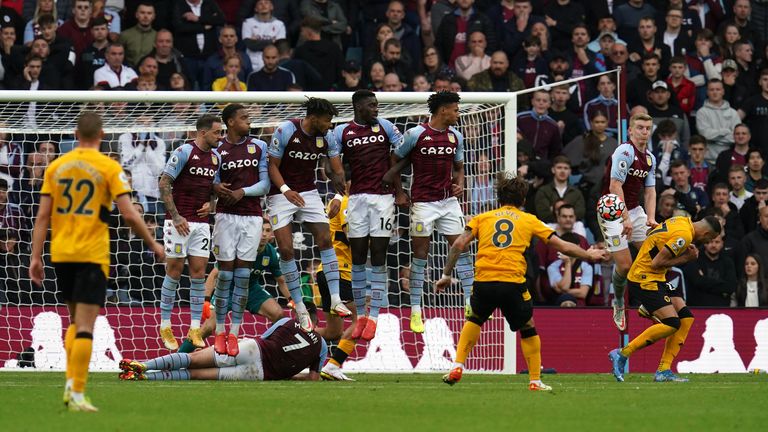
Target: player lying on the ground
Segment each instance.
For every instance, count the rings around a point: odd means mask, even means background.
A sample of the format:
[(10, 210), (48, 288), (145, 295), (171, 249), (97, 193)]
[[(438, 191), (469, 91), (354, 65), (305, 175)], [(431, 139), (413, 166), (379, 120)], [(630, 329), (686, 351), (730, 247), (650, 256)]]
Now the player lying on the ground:
[[(246, 303), (244, 309), (253, 314), (263, 316), (274, 323), (285, 316), (283, 309), (271, 295), (262, 287), (262, 275), (267, 270), (272, 274), (283, 297), (289, 298), (288, 288), (279, 266), (279, 260), (276, 249), (271, 243), (274, 238), (269, 220), (264, 218), (260, 243), (257, 256), (250, 274), (247, 299), (241, 297), (241, 301), (245, 300)], [(215, 301), (215, 297), (205, 303), (204, 314), (204, 323), (201, 329), (200, 337), (204, 340), (214, 332), (216, 325), (216, 318), (210, 314), (210, 303)], [(213, 268), (205, 283), (205, 295), (208, 299), (214, 291), (217, 282), (218, 268)], [(179, 349), (179, 352), (186, 353), (193, 352), (196, 346), (187, 338)], [(230, 292), (230, 299), (228, 303), (231, 309), (232, 304)]]
[[(304, 331), (297, 320), (285, 317), (274, 324), (262, 335), (254, 339), (246, 338), (239, 341), (239, 354), (235, 357), (215, 353), (213, 346), (193, 353), (174, 353), (143, 362), (124, 359), (120, 361), (120, 368), (124, 371), (118, 376), (122, 380), (203, 380), (258, 381), (291, 379), (302, 380), (320, 380), (320, 367), (326, 362), (327, 347), (323, 338), (313, 331)], [(306, 368), (310, 368), (308, 373), (299, 373)]]

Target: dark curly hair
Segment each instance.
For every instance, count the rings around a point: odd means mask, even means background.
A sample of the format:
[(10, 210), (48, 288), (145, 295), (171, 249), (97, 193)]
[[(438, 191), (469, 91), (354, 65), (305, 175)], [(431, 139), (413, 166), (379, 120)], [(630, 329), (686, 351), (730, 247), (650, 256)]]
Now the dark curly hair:
[(428, 101), (428, 107), (431, 114), (436, 114), (440, 107), (451, 104), (460, 102), (460, 98), (458, 93), (447, 91), (443, 91), (432, 94), (429, 98)]
[(501, 206), (509, 205), (517, 207), (521, 207), (525, 204), (525, 200), (528, 192), (528, 184), (524, 179), (514, 176), (507, 172), (502, 172), (497, 174), (496, 185), (497, 200)]
[(326, 99), (310, 97), (307, 101), (302, 104), (302, 107), (306, 108), (306, 116), (317, 115), (329, 115), (332, 117), (338, 115), (338, 111), (335, 106)]

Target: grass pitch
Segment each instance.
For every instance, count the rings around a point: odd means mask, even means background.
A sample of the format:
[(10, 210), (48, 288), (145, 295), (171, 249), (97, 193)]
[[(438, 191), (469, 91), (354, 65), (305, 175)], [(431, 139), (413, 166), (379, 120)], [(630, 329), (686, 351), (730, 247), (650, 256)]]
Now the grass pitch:
[(460, 432), (467, 431), (526, 431), (584, 431), (643, 430), (682, 431), (765, 430), (768, 419), (768, 375), (692, 375), (690, 383), (653, 383), (651, 375), (629, 374), (625, 383), (617, 383), (609, 374), (577, 375), (543, 375), (544, 381), (553, 386), (554, 392), (529, 392), (525, 375), (510, 376), (465, 374), (463, 381), (452, 387), (442, 384), (439, 375), (355, 375), (357, 382), (120, 382), (115, 374), (91, 374), (87, 392), (101, 412), (93, 414), (65, 412), (61, 399), (64, 373), (0, 373), (0, 431), (196, 431), (200, 430), (247, 431), (436, 431)]

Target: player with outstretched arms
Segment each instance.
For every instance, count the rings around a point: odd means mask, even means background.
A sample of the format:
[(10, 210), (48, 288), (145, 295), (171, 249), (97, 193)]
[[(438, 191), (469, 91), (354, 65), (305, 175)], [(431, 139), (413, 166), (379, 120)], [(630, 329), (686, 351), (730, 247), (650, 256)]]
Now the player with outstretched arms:
[(57, 283), (69, 312), (69, 325), (65, 333), (64, 344), (66, 356), (66, 380), (63, 401), (70, 411), (94, 412), (98, 411), (84, 395), (92, 353), (94, 324), (105, 302), (110, 259), (109, 218), (114, 201), (125, 221), (155, 254), (156, 260), (161, 261), (165, 258), (163, 246), (157, 242), (132, 204), (129, 182), (119, 164), (98, 151), (103, 137), (102, 118), (94, 112), (86, 111), (79, 115), (75, 135), (79, 143), (77, 148), (53, 161), (46, 169), (40, 195), (39, 208), (34, 226), (29, 274), (33, 283), (40, 286), (45, 276), (42, 256), (49, 225), (51, 229), (50, 258), (56, 271)]
[[(395, 195), (384, 187), (381, 180), (390, 167), (392, 150), (402, 143), (403, 137), (397, 127), (387, 120), (378, 117), (378, 102), (374, 93), (368, 90), (358, 90), (353, 95), (354, 120), (337, 126), (334, 130), (335, 139), (340, 144), (344, 163), (349, 165), (351, 173), (351, 185), (349, 193), (347, 221), (349, 245), (352, 255), (352, 289), (358, 320), (352, 334), (353, 339), (371, 340), (375, 335), (379, 310), (385, 302), (387, 279), (386, 256), (394, 220), (394, 204), (407, 205), (408, 197), (403, 191), (399, 181), (395, 182)], [(372, 268), (371, 281), (371, 299), (369, 313), (365, 314), (366, 265), (369, 254)]]
[(166, 254), (166, 274), (162, 285), (160, 306), (161, 312), (160, 336), (167, 350), (176, 350), (179, 346), (171, 328), (171, 315), (184, 264), (188, 262), (190, 281), (190, 326), (187, 337), (195, 347), (202, 348), (206, 346), (200, 331), (204, 299), (205, 270), (209, 259), (211, 234), (208, 219), (208, 209), (212, 207), (212, 188), (214, 179), (219, 167), (219, 156), (215, 149), (221, 138), (222, 129), (221, 119), (212, 115), (203, 115), (196, 121), (196, 139), (183, 144), (175, 150), (169, 159), (159, 181), (160, 196), (166, 206), (166, 216), (163, 229)]
[(267, 201), (268, 209), (278, 246), (280, 257), (280, 265), (291, 295), (299, 321), (303, 329), (310, 331), (313, 327), (308, 311), (303, 302), (298, 269), (294, 257), (292, 222), (301, 221), (308, 227), (320, 251), (320, 256), (330, 293), (332, 310), (343, 318), (352, 314), (344, 304), (339, 293), (339, 273), (337, 257), (332, 246), (329, 229), (329, 217), (334, 217), (339, 210), (340, 200), (333, 200), (327, 213), (316, 186), (315, 170), (321, 157), (327, 157), (332, 171), (326, 173), (331, 180), (335, 190), (341, 192), (345, 190), (344, 172), (340, 157), (340, 149), (330, 129), (332, 118), (338, 113), (335, 107), (325, 99), (309, 98), (304, 104), (306, 115), (303, 119), (293, 119), (282, 122), (275, 131), (269, 149), (269, 174), (272, 184)]
[[(606, 247), (612, 255), (615, 264), (612, 279), (615, 295), (613, 306), (613, 320), (618, 329), (623, 332), (626, 328), (624, 297), (627, 277), (632, 261), (628, 242), (632, 242), (638, 250), (645, 239), (648, 228), (654, 228), (659, 224), (655, 221), (656, 201), (655, 178), (656, 160), (648, 147), (653, 125), (652, 118), (646, 114), (636, 114), (629, 119), (629, 141), (617, 147), (607, 165), (604, 177), (602, 194), (612, 193), (617, 195), (624, 201), (627, 210), (620, 220), (608, 221), (598, 215), (598, 221), (604, 236)], [(642, 190), (645, 209), (640, 204), (640, 194)]]
[[(247, 302), (251, 268), (258, 254), (263, 218), (260, 198), (269, 190), (270, 182), (267, 170), (267, 146), (265, 142), (250, 136), (250, 121), (248, 112), (242, 104), (229, 104), (222, 111), (222, 120), (228, 130), (217, 150), (221, 159), (220, 169), (214, 182), (214, 189), (219, 198), (213, 236), (213, 252), (220, 268), (215, 292), (216, 334), (214, 347), (217, 353), (237, 356), (239, 350), (237, 336)], [(225, 323), (231, 297), (232, 314), (230, 328), (227, 334)]]
[[(120, 360), (119, 367), (124, 371), (118, 375), (121, 380), (211, 380), (234, 381), (263, 381), (292, 379), (316, 381), (320, 379), (320, 369), (327, 357), (327, 346), (323, 338), (313, 331), (306, 332), (297, 320), (285, 317), (275, 323), (266, 331), (256, 339), (246, 338), (239, 341), (239, 352), (237, 356), (220, 355), (211, 347), (191, 353), (174, 353), (143, 362), (126, 359)], [(309, 373), (305, 374), (300, 372), (309, 367)]]
[[(409, 159), (412, 166), (410, 235), (412, 247), (410, 290), (411, 309), (410, 328), (414, 333), (423, 333), (424, 329), (421, 312), (421, 299), (431, 236), (434, 229), (440, 231), (450, 245), (463, 233), (465, 224), (464, 216), (458, 200), (464, 189), (464, 154), (463, 135), (454, 128), (459, 119), (459, 94), (451, 92), (437, 92), (428, 98), (428, 108), (431, 114), (430, 120), (406, 131), (403, 143), (395, 151), (395, 166), (388, 171), (384, 179), (385, 183), (392, 184), (404, 165), (403, 161)], [(469, 252), (464, 252), (459, 256), (457, 269), (464, 295), (466, 308), (474, 276), (472, 260)]]
[(524, 252), (530, 245), (532, 238), (536, 237), (562, 253), (585, 260), (595, 261), (607, 258), (607, 251), (594, 248), (585, 251), (578, 245), (561, 240), (554, 231), (535, 216), (522, 211), (529, 185), (522, 179), (501, 172), (497, 177), (495, 185), (499, 208), (476, 216), (470, 220), (463, 234), (456, 239), (451, 246), (441, 279), (435, 284), (438, 292), (450, 286), (453, 268), (474, 239), (479, 239), (475, 265), (475, 280), (472, 288), (470, 301), (471, 307), (460, 335), (453, 367), (443, 378), (444, 383), (454, 385), (461, 379), (467, 357), (480, 338), (481, 327), (498, 307), (512, 330), (520, 332), (521, 348), (530, 374), (529, 390), (547, 390), (553, 389), (540, 381), (541, 357), (541, 342), (533, 321), (533, 302), (527, 287), (526, 275), (527, 263)]

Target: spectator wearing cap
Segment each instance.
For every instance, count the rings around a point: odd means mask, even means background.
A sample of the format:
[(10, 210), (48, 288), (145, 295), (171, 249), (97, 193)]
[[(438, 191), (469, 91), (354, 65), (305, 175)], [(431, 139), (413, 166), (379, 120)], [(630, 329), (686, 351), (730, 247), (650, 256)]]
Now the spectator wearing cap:
[(106, 59), (106, 64), (95, 71), (93, 76), (94, 84), (98, 85), (106, 89), (122, 89), (138, 80), (138, 76), (136, 72), (128, 66), (124, 65), (124, 47), (118, 42), (110, 44), (107, 49), (105, 57)]
[(724, 97), (734, 109), (739, 109), (744, 100), (748, 97), (747, 90), (745, 87), (738, 82), (738, 67), (734, 59), (727, 59), (722, 62), (721, 75), (725, 93)]
[(320, 21), (312, 17), (307, 17), (302, 21), (301, 28), (301, 36), (305, 42), (296, 48), (293, 53), (293, 58), (302, 60), (313, 66), (321, 76), (322, 80), (323, 90), (329, 89), (332, 85), (340, 80), (341, 76), (341, 71), (345, 61), (340, 47), (332, 41), (322, 39), (321, 32), (322, 25)]
[[(540, 39), (534, 36), (528, 36), (523, 43), (523, 49), (512, 62), (511, 68), (517, 76), (521, 77), (526, 88), (530, 88), (535, 86), (536, 77), (540, 75), (548, 75), (549, 71), (547, 59), (543, 58)], [(459, 64), (459, 60), (457, 58), (457, 68)]]
[(677, 103), (686, 115), (690, 116), (696, 104), (696, 88), (694, 83), (685, 77), (686, 62), (684, 57), (680, 56), (674, 56), (669, 63), (669, 74), (666, 81), (669, 87), (673, 91)]
[(109, 44), (108, 38), (109, 32), (106, 20), (102, 17), (92, 19), (90, 31), (93, 37), (93, 42), (83, 50), (79, 60), (79, 68), (75, 70), (74, 79), (76, 89), (85, 90), (91, 88), (94, 83), (93, 79), (95, 71), (103, 66), (106, 62), (106, 50)]
[(217, 34), (220, 26), (226, 24), (223, 13), (214, 0), (175, 0), (172, 15), (172, 22), (177, 48), (184, 56), (182, 60), (186, 74), (193, 89), (201, 88), (203, 82), (203, 73), (205, 60), (217, 50), (218, 46)]
[(626, 42), (618, 37), (616, 30), (616, 23), (612, 16), (608, 15), (600, 18), (597, 23), (597, 31), (599, 32), (598, 37), (589, 43), (587, 47), (590, 50), (596, 53), (604, 51), (601, 45), (600, 40), (610, 34), (613, 43), (622, 43), (626, 46)]
[(499, 35), (501, 49), (505, 51), (510, 59), (519, 55), (521, 48), (526, 37), (532, 34), (532, 27), (538, 23), (542, 25), (546, 28), (543, 17), (533, 14), (533, 8), (531, 0), (525, 0), (521, 1), (514, 1), (514, 14), (513, 19), (507, 20), (501, 28)]
[(768, 69), (764, 69), (761, 73), (759, 82), (760, 92), (749, 98), (742, 104), (738, 110), (739, 116), (749, 127), (752, 133), (753, 139), (752, 143), (764, 152), (768, 149)]
[(453, 67), (457, 58), (468, 52), (467, 40), (470, 34), (476, 31), (480, 31), (486, 35), (488, 50), (492, 51), (497, 49), (497, 37), (495, 33), (493, 22), (484, 14), (474, 7), (475, 0), (457, 0), (453, 12), (445, 17), (437, 30), (435, 40), (441, 58), (445, 60), (449, 67)]
[(267, 45), (262, 52), (262, 56), (264, 64), (261, 70), (253, 72), (249, 75), (247, 82), (247, 87), (248, 91), (286, 91), (291, 84), (295, 84), (295, 79), (293, 73), (288, 70), (283, 68), (278, 65), (278, 53), (277, 48), (273, 45)]
[(552, 40), (554, 49), (563, 50), (569, 50), (571, 47), (573, 32), (577, 25), (584, 25), (586, 14), (584, 8), (581, 3), (570, 0), (558, 0), (553, 2), (549, 2), (544, 8), (545, 20), (546, 24), (551, 30)]
[(155, 7), (153, 3), (146, 1), (142, 1), (137, 7), (135, 14), (137, 24), (121, 32), (119, 41), (124, 44), (126, 52), (126, 61), (131, 65), (136, 65), (140, 59), (152, 52), (156, 38), (157, 32), (153, 27), (156, 17)]
[(661, 66), (666, 70), (671, 54), (669, 47), (663, 43), (657, 32), (658, 29), (652, 16), (648, 16), (640, 19), (637, 29), (637, 37), (630, 41), (628, 46), (630, 53), (630, 61), (639, 62), (648, 54), (656, 54), (660, 59)]
[(323, 83), (323, 79), (319, 72), (314, 67), (304, 60), (293, 58), (293, 50), (288, 39), (279, 39), (274, 43), (278, 50), (278, 65), (283, 68), (287, 69), (293, 73), (297, 85), (306, 90), (311, 91), (318, 91), (327, 90), (327, 84)]
[(726, 151), (734, 145), (734, 128), (741, 123), (741, 119), (736, 111), (730, 105), (728, 101), (724, 99), (725, 91), (722, 80), (713, 79), (707, 83), (707, 99), (702, 106), (696, 113), (696, 126), (699, 134), (706, 138), (709, 147), (706, 159), (710, 164), (714, 164), (720, 154)]
[(366, 88), (362, 81), (362, 74), (360, 65), (355, 60), (348, 60), (342, 70), (342, 80), (333, 86), (331, 90), (338, 91), (354, 91)]
[[(310, 17), (319, 21), (322, 39), (330, 41), (334, 43), (341, 49), (342, 45), (341, 40), (341, 35), (347, 32), (348, 26), (347, 18), (341, 6), (334, 1), (322, 0), (302, 0), (300, 7), (301, 15), (306, 18)], [(328, 83), (329, 86), (333, 83)]]
[(668, 9), (664, 21), (665, 25), (661, 30), (660, 38), (664, 44), (668, 47), (672, 56), (680, 56), (684, 55), (693, 48), (693, 39), (683, 30), (682, 26), (684, 15), (682, 6), (675, 6), (671, 5)]
[(416, 67), (417, 59), (421, 58), (422, 48), (421, 38), (414, 28), (404, 20), (406, 15), (404, 2), (401, 0), (390, 0), (385, 14), (387, 23), (392, 29), (394, 33), (394, 37), (400, 41), (403, 50), (408, 53), (408, 57), (411, 61), (411, 66)]
[[(549, 69), (549, 74), (543, 74), (536, 77), (535, 86), (540, 86), (552, 83), (556, 81), (563, 80), (570, 76), (570, 60), (565, 53), (558, 51), (553, 51), (548, 54), (549, 61), (548, 65)], [(571, 91), (576, 90), (573, 87)]]
[(616, 24), (619, 37), (627, 41), (631, 41), (637, 39), (637, 30), (640, 20), (644, 17), (652, 17), (656, 15), (656, 9), (646, 1), (642, 0), (631, 0), (623, 4), (617, 5), (614, 2), (613, 15)]
[(532, 144), (535, 155), (540, 159), (551, 160), (556, 156), (560, 154), (562, 149), (562, 139), (559, 127), (555, 120), (549, 116), (548, 110), (551, 104), (551, 97), (549, 92), (542, 90), (538, 90), (533, 93), (531, 97), (531, 110), (520, 112), (517, 116), (517, 125), (524, 138)]
[(595, 66), (598, 71), (604, 71), (608, 69), (609, 65), (611, 51), (616, 39), (615, 33), (609, 32), (604, 32), (597, 38), (598, 44), (597, 51), (592, 50), (590, 47), (591, 43), (587, 45), (587, 49), (595, 53)]
[(68, 39), (72, 44), (76, 58), (75, 65), (75, 69), (78, 70), (79, 65), (78, 61), (82, 53), (93, 41), (93, 37), (90, 30), (90, 26), (92, 11), (92, 4), (91, 0), (75, 0), (73, 3), (73, 12), (72, 17), (63, 23), (57, 30), (57, 36), (64, 39)]
[(224, 59), (236, 55), (241, 56), (241, 69), (239, 75), (239, 80), (244, 82), (252, 71), (251, 59), (245, 52), (237, 49), (238, 36), (235, 27), (228, 25), (223, 26), (219, 34), (219, 39), (220, 46), (217, 52), (208, 57), (205, 63), (203, 75), (203, 88), (207, 90), (211, 88), (214, 80), (225, 76), (224, 67)]
[[(455, 66), (456, 74), (465, 80), (469, 80), (473, 75), (486, 70), (490, 67), (491, 58), (486, 53), (487, 43), (485, 35), (481, 32), (477, 31), (469, 34), (469, 52), (458, 57), (455, 62)], [(539, 44), (539, 52), (540, 50), (540, 42)]]
[(627, 83), (627, 97), (629, 106), (632, 107), (639, 105), (649, 108), (650, 104), (648, 97), (653, 84), (662, 78), (659, 76), (660, 64), (660, 57), (654, 53), (646, 55), (643, 59), (641, 64), (642, 74)]
[(648, 97), (650, 101), (648, 108), (648, 112), (653, 118), (653, 123), (656, 127), (662, 121), (666, 119), (670, 120), (675, 124), (681, 144), (686, 150), (690, 137), (690, 127), (687, 117), (680, 107), (670, 102), (672, 94), (667, 83), (663, 81), (659, 80), (652, 84), (652, 87)]
[(243, 22), (242, 27), (242, 32), (243, 42), (247, 48), (247, 52), (254, 71), (262, 69), (263, 63), (261, 54), (264, 47), (270, 44), (274, 44), (276, 40), (286, 38), (286, 28), (284, 23), (273, 16), (274, 6), (272, 0), (257, 0), (254, 9), (254, 15)]
[(719, 66), (722, 60), (719, 56), (715, 47), (714, 34), (708, 29), (705, 28), (698, 31), (695, 36), (694, 43), (695, 49), (690, 51), (685, 57), (687, 65), (687, 76), (696, 86), (696, 103), (693, 109), (699, 109), (706, 97), (706, 84), (708, 80), (721, 77)]
[(19, 12), (12, 8), (6, 6), (4, 1), (4, 5), (0, 7), (0, 24), (3, 28), (8, 27), (13, 28), (15, 33), (16, 37), (20, 39), (24, 33), (25, 22), (21, 15), (19, 15)]

